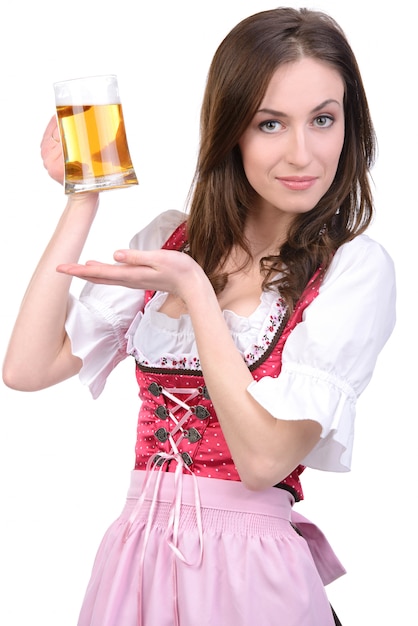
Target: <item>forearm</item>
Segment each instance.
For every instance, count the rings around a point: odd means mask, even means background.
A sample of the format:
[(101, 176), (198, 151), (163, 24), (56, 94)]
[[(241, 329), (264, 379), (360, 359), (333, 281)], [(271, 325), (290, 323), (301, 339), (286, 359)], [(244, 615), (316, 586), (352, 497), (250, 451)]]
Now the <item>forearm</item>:
[(188, 311), (192, 321), (202, 368), (211, 399), (242, 481), (251, 489), (261, 489), (274, 485), (290, 474), (318, 441), (321, 430), (319, 424), (309, 420), (298, 420), (298, 415), (289, 421), (277, 419), (262, 407), (246, 390), (253, 379), (243, 359), (233, 341), (211, 284), (200, 266), (184, 253), (167, 250), (150, 251), (120, 250), (113, 255), (118, 264), (111, 265), (94, 262), (85, 265), (67, 264), (59, 268), (66, 276), (71, 275), (86, 279), (94, 283), (123, 285), (128, 287), (166, 291), (172, 296), (170, 302), (166, 301), (164, 312), (176, 316)]
[(199, 295), (195, 290), (195, 296), (190, 298), (187, 304), (193, 323), (201, 365), (207, 387), (228, 445), (242, 481), (251, 489), (261, 489), (274, 485), (290, 474), (319, 439), (321, 429), (318, 424), (306, 420), (298, 421), (277, 420), (257, 402), (249, 393), (247, 389), (253, 378), (241, 355), (236, 348), (214, 294)]
[(30, 391), (52, 385), (76, 373), (80, 367), (80, 361), (71, 354), (70, 345), (64, 329), (71, 278), (55, 271), (58, 264), (76, 262), (79, 258), (97, 210), (98, 201), (96, 194), (85, 194), (78, 197), (70, 196), (66, 207), (51, 239), (35, 270), (22, 301), (6, 354), (3, 367), (3, 379), (6, 384), (17, 389)]

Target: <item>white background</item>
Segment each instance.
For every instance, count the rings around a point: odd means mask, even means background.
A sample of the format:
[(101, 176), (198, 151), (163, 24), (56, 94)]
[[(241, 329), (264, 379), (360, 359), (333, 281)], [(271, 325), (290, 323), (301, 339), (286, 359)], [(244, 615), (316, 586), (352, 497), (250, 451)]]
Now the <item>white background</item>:
[[(220, 41), (235, 24), (247, 15), (276, 6), (276, 2), (249, 0), (230, 1), (162, 0), (158, 2), (78, 0), (63, 5), (47, 0), (35, 2), (15, 0), (3, 7), (0, 32), (1, 84), (1, 245), (2, 291), (0, 351), (3, 355), (23, 292), (66, 201), (61, 187), (47, 178), (38, 153), (43, 130), (54, 111), (53, 81), (98, 73), (118, 74), (131, 154), (141, 184), (136, 188), (103, 193), (99, 214), (83, 257), (111, 260), (113, 250), (126, 245), (132, 235), (162, 209), (183, 209), (194, 169), (198, 138), (199, 111), (209, 62)], [(417, 111), (413, 85), (416, 81), (416, 33), (412, 31), (412, 0), (400, 0), (394, 8), (391, 2), (324, 0), (304, 5), (330, 12), (342, 25), (354, 49), (361, 68), (379, 140), (379, 159), (374, 171), (377, 216), (369, 234), (383, 243), (396, 262), (398, 282), (398, 324), (379, 360), (373, 381), (359, 402), (353, 468), (350, 474), (334, 475), (309, 470), (304, 475), (305, 502), (298, 509), (322, 527), (349, 573), (327, 589), (344, 626), (414, 623), (416, 580), (413, 566), (417, 555), (416, 530), (412, 512), (416, 491), (415, 442), (417, 411), (415, 402), (417, 334), (414, 312), (417, 211)], [(5, 626), (74, 626), (100, 537), (122, 508), (133, 461), (138, 403), (133, 361), (126, 359), (112, 375), (101, 398), (92, 402), (88, 391), (75, 379), (39, 393), (16, 393), (1, 384), (0, 455), (1, 496), (0, 571), (0, 623)]]

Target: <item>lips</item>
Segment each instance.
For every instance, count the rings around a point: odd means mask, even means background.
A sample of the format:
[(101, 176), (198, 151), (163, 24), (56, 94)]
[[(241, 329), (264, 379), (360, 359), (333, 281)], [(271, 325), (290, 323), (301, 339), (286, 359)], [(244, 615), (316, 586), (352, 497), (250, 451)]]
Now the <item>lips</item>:
[(314, 185), (317, 180), (317, 177), (307, 176), (297, 177), (299, 176), (290, 176), (288, 177), (277, 177), (277, 179), (282, 185), (291, 190), (297, 191), (301, 191), (306, 190), (310, 188)]

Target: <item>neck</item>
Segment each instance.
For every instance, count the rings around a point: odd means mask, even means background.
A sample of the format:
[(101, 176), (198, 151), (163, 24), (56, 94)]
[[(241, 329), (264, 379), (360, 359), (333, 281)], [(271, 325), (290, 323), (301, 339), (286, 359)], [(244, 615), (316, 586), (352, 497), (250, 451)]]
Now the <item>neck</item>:
[(277, 254), (283, 244), (286, 241), (290, 220), (283, 218), (288, 216), (277, 215), (277, 212), (268, 214), (261, 212), (260, 213), (252, 213), (248, 215), (245, 227), (245, 233), (253, 258), (259, 258), (273, 254)]

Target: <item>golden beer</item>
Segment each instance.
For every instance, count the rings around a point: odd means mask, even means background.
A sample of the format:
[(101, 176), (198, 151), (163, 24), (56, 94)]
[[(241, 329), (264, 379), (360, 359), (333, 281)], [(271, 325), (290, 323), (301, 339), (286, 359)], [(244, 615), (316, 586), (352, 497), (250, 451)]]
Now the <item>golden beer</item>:
[[(122, 107), (116, 95), (114, 102), (106, 103), (108, 84), (113, 88), (112, 77), (107, 78), (107, 82), (98, 77), (89, 80), (105, 82), (97, 102), (90, 104), (80, 97), (78, 82), (85, 91), (87, 78), (59, 84), (61, 91), (70, 84), (72, 90), (77, 89), (76, 96), (72, 93), (69, 103), (66, 97), (57, 98), (56, 107), (59, 127), (62, 140), (65, 166), (65, 194), (89, 191), (97, 191), (133, 185), (138, 183), (129, 152), (123, 116)], [(83, 103), (79, 104), (80, 98)]]

